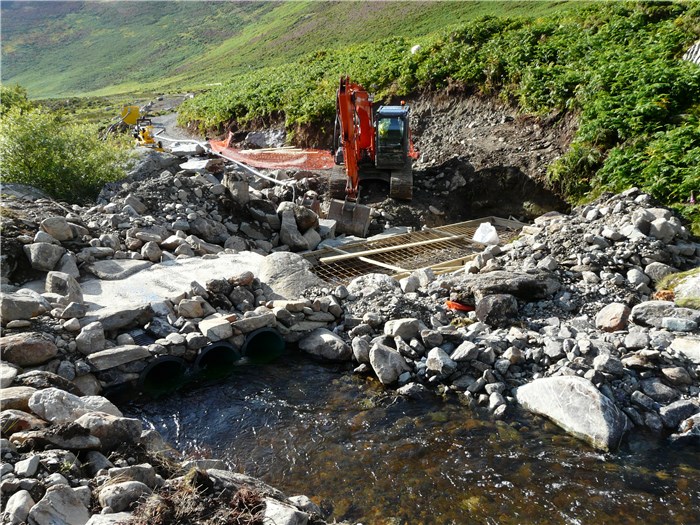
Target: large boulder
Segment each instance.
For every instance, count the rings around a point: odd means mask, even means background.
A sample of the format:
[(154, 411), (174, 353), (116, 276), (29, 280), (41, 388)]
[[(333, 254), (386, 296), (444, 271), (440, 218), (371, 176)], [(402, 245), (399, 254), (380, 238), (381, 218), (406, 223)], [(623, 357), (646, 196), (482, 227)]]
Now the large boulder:
[(23, 247), (25, 253), (33, 269), (45, 271), (52, 271), (56, 265), (67, 250), (61, 246), (44, 242), (37, 242)]
[(524, 300), (544, 299), (552, 296), (561, 286), (560, 282), (549, 272), (526, 273), (519, 273), (504, 271), (494, 271), (475, 275), (467, 274), (463, 283), (463, 288), (468, 296), (473, 296), (478, 300), (488, 295), (501, 294), (509, 294)]
[(0, 293), (0, 317), (4, 325), (13, 320), (27, 320), (50, 310), (50, 305), (39, 295), (28, 290), (20, 290), (14, 293)]
[(76, 420), (76, 424), (88, 430), (90, 434), (100, 439), (103, 451), (109, 451), (123, 444), (130, 444), (135, 442), (139, 437), (142, 431), (142, 423), (137, 419), (121, 417), (102, 412), (90, 412), (81, 416)]
[(100, 396), (86, 396), (80, 397), (55, 388), (48, 388), (43, 390), (36, 391), (29, 400), (29, 407), (33, 413), (46, 420), (59, 424), (72, 422), (81, 416), (90, 412), (105, 412), (119, 417), (123, 416), (118, 408), (105, 398)]
[(494, 327), (505, 327), (512, 323), (518, 314), (518, 304), (516, 299), (513, 295), (507, 294), (495, 294), (484, 297), (477, 303), (475, 312), (478, 320)]
[(40, 365), (54, 358), (58, 354), (58, 349), (54, 342), (40, 333), (32, 332), (27, 332), (0, 338), (0, 346), (3, 360), (7, 361), (20, 367)]
[(258, 272), (258, 278), (269, 286), (278, 297), (271, 298), (295, 299), (300, 297), (309, 288), (326, 286), (325, 282), (313, 273), (311, 264), (305, 259), (299, 255), (288, 252), (278, 252), (268, 255), (263, 259)]
[(589, 443), (596, 448), (607, 451), (616, 448), (620, 443), (624, 434), (630, 426), (626, 415), (610, 399), (606, 397), (587, 379), (575, 376), (541, 378), (516, 389), (515, 396), (518, 402), (529, 411), (546, 417), (571, 434)]
[(324, 328), (318, 328), (299, 341), (298, 345), (301, 350), (315, 357), (326, 360), (343, 361), (347, 361), (352, 359), (353, 353), (351, 347), (346, 343), (337, 335), (329, 330)]
[(67, 485), (55, 485), (48, 488), (43, 498), (30, 510), (27, 522), (31, 525), (61, 524), (82, 525), (86, 524), (90, 517), (90, 513), (79, 495), (71, 488)]
[(55, 271), (49, 271), (46, 277), (45, 286), (46, 292), (54, 293), (66, 297), (68, 301), (82, 303), (83, 301), (83, 294), (80, 285), (74, 277), (66, 273)]

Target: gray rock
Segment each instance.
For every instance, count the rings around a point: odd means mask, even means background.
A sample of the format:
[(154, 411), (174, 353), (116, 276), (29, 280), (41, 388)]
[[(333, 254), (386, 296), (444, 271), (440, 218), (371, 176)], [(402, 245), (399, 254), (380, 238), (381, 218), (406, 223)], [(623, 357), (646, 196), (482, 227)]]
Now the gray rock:
[(651, 222), (650, 226), (649, 235), (661, 241), (666, 244), (670, 243), (676, 235), (676, 229), (673, 224), (664, 218), (659, 218)]
[(478, 300), (488, 295), (499, 294), (509, 294), (524, 300), (543, 299), (551, 296), (558, 291), (561, 285), (557, 279), (551, 274), (546, 272), (529, 274), (504, 271), (495, 271), (467, 276), (464, 283), (467, 294), (473, 296)]
[(608, 398), (602, 395), (589, 380), (575, 376), (540, 378), (517, 389), (515, 396), (518, 402), (529, 411), (549, 418), (556, 424), (573, 435), (580, 438), (601, 450), (609, 450), (617, 447), (629, 426), (627, 416)]
[(9, 387), (13, 382), (15, 378), (18, 374), (17, 368), (8, 364), (4, 362), (0, 362), (0, 390)]
[(397, 351), (387, 346), (380, 343), (375, 343), (370, 350), (370, 364), (381, 383), (386, 385), (395, 383), (402, 372), (410, 371), (410, 368), (403, 356)]
[(214, 342), (226, 339), (233, 336), (233, 328), (230, 321), (225, 317), (214, 317), (205, 319), (199, 322), (198, 327), (201, 332), (210, 340)]
[(280, 240), (282, 243), (287, 245), (293, 251), (301, 251), (308, 250), (309, 246), (307, 241), (299, 231), (294, 215), (293, 211), (289, 210), (284, 210), (281, 215)]
[(359, 363), (369, 363), (370, 343), (365, 339), (361, 337), (354, 337), (351, 343), (354, 359)]
[(54, 358), (58, 354), (58, 349), (54, 342), (40, 333), (34, 332), (26, 332), (10, 336), (0, 337), (0, 347), (2, 355), (2, 359), (20, 367), (40, 365)]
[(195, 235), (205, 240), (206, 242), (216, 244), (223, 244), (229, 237), (228, 231), (223, 224), (203, 217), (199, 217), (190, 222), (190, 231)]
[(97, 315), (89, 315), (81, 320), (81, 325), (85, 325), (95, 321), (102, 323), (104, 330), (108, 332), (136, 325), (144, 326), (153, 316), (153, 311), (149, 305), (140, 306), (115, 304), (111, 306), (107, 306), (101, 309)]
[(49, 271), (53, 270), (58, 262), (66, 251), (63, 247), (48, 243), (42, 242), (23, 246), (25, 253), (33, 269), (45, 271)]
[(86, 525), (127, 525), (132, 522), (133, 515), (129, 512), (118, 512), (120, 513), (104, 514), (96, 514), (92, 515)]
[(285, 500), (284, 494), (280, 491), (260, 480), (244, 474), (231, 472), (227, 470), (211, 469), (207, 469), (207, 473), (209, 477), (214, 483), (215, 489), (220, 489), (224, 488), (231, 489), (235, 492), (243, 487), (252, 488), (264, 496), (274, 498), (278, 500)]
[(77, 349), (84, 355), (89, 355), (104, 350), (106, 341), (103, 327), (101, 322), (92, 322), (83, 327), (75, 340)]
[(40, 464), (40, 459), (41, 459), (39, 455), (34, 455), (26, 459), (19, 461), (15, 465), (14, 470), (15, 474), (19, 477), (33, 477), (36, 473)]
[(315, 250), (318, 246), (322, 240), (320, 235), (314, 228), (309, 228), (303, 235), (304, 239), (305, 239), (308, 245), (308, 250)]
[(132, 443), (136, 442), (142, 431), (142, 424), (138, 419), (119, 417), (111, 414), (100, 412), (89, 412), (81, 416), (76, 420), (76, 424), (88, 430), (91, 435), (97, 437), (102, 444), (103, 451), (108, 451), (113, 449), (120, 445)]
[(98, 451), (88, 451), (85, 455), (85, 459), (83, 462), (83, 467), (89, 475), (94, 477), (98, 471), (105, 469), (109, 469), (115, 466), (110, 462), (108, 458)]
[(68, 222), (65, 217), (53, 216), (54, 217), (49, 217), (41, 221), (40, 225), (42, 230), (50, 235), (55, 239), (59, 241), (65, 241), (73, 239), (74, 235), (72, 230)]
[(299, 341), (299, 349), (315, 357), (327, 360), (344, 361), (352, 359), (353, 351), (341, 338), (329, 330), (322, 328), (318, 328)]
[(655, 284), (659, 283), (663, 278), (674, 273), (677, 273), (678, 270), (666, 264), (659, 262), (653, 262), (644, 267), (644, 272), (651, 280)]
[(384, 334), (393, 337), (401, 337), (404, 341), (409, 341), (413, 338), (418, 337), (420, 330), (420, 323), (418, 319), (412, 318), (404, 318), (402, 319), (395, 319), (386, 322), (384, 326)]
[(122, 483), (107, 484), (102, 487), (99, 493), (98, 499), (100, 504), (103, 508), (109, 507), (115, 512), (121, 512), (131, 508), (144, 496), (150, 495), (152, 491), (149, 487), (142, 483), (137, 481), (127, 481)]
[(87, 358), (88, 362), (99, 371), (103, 371), (112, 368), (128, 363), (150, 357), (149, 351), (144, 347), (137, 345), (123, 345), (104, 350), (91, 354)]
[(649, 378), (641, 381), (641, 386), (644, 393), (657, 402), (664, 404), (670, 403), (679, 397), (680, 393), (676, 390), (662, 383), (660, 379), (656, 378)]
[(46, 275), (45, 288), (46, 292), (55, 293), (60, 295), (66, 297), (68, 301), (82, 303), (83, 301), (83, 294), (80, 285), (75, 278), (66, 273), (51, 271)]
[(84, 525), (90, 519), (90, 513), (81, 499), (74, 490), (67, 486), (63, 485), (56, 485), (48, 488), (44, 496), (30, 511), (28, 517), (28, 521), (29, 525), (63, 524), (77, 525)]
[(299, 510), (293, 506), (271, 498), (264, 499), (265, 507), (262, 523), (266, 525), (307, 525), (309, 517), (308, 514)]
[(664, 317), (674, 317), (680, 319), (688, 319), (697, 323), (700, 322), (700, 311), (687, 308), (677, 308), (673, 302), (653, 300), (644, 302), (634, 306), (631, 313), (631, 319), (635, 324), (660, 328)]
[(160, 262), (163, 254), (162, 250), (156, 242), (150, 241), (144, 244), (141, 249), (141, 254), (143, 258), (153, 263)]
[(40, 296), (16, 293), (0, 293), (0, 316), (4, 325), (11, 321), (18, 320), (30, 319), (46, 311), (45, 305)]
[(247, 316), (232, 323), (233, 328), (234, 328), (245, 334), (259, 329), (265, 327), (276, 327), (276, 315), (271, 311), (266, 312), (253, 315)]
[(426, 363), (427, 369), (430, 372), (441, 377), (448, 377), (457, 367), (457, 363), (450, 358), (442, 349), (435, 347), (430, 350), (428, 354)]
[(700, 364), (700, 338), (696, 337), (676, 337), (671, 344), (670, 348), (675, 351), (683, 357), (695, 364)]
[(689, 418), (694, 415), (700, 413), (700, 401), (696, 399), (687, 399), (683, 400), (679, 400), (661, 408), (659, 412), (662, 420), (665, 427), (673, 429), (677, 428), (682, 421)]
[(698, 322), (694, 320), (685, 318), (667, 317), (663, 317), (661, 320), (661, 327), (667, 329), (671, 331), (680, 332), (691, 332), (696, 330), (698, 326)]
[(29, 408), (37, 415), (45, 420), (60, 424), (73, 422), (82, 415), (95, 411), (105, 412), (119, 417), (122, 415), (118, 408), (102, 396), (88, 396), (80, 397), (55, 388), (48, 388), (34, 392), (29, 401)]
[(310, 288), (323, 286), (327, 284), (313, 273), (311, 264), (305, 259), (299, 255), (287, 252), (280, 252), (270, 254), (264, 258), (258, 272), (258, 278), (269, 286), (278, 297), (272, 298), (296, 299), (302, 296), (304, 292)]
[(310, 209), (292, 202), (284, 201), (280, 203), (277, 209), (278, 216), (284, 221), (284, 214), (290, 211), (293, 213), (298, 231), (303, 233), (312, 228), (317, 229), (319, 225), (318, 215)]
[(593, 368), (598, 371), (618, 376), (622, 376), (624, 373), (624, 367), (622, 362), (617, 358), (606, 353), (602, 353), (593, 359)]
[(518, 314), (518, 304), (516, 299), (513, 295), (505, 294), (495, 294), (486, 296), (479, 300), (476, 306), (476, 315), (478, 320), (494, 327), (505, 327), (512, 323)]
[(20, 490), (11, 495), (6, 501), (5, 510), (2, 518), (3, 522), (9, 525), (19, 525), (27, 520), (30, 510), (36, 504), (27, 490)]

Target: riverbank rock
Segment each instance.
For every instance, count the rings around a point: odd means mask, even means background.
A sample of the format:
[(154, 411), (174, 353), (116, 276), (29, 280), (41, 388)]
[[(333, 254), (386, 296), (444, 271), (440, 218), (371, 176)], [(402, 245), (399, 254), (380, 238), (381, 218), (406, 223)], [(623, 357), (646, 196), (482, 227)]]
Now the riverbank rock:
[(529, 384), (518, 388), (515, 393), (516, 400), (529, 411), (546, 417), (571, 434), (586, 441), (596, 448), (607, 451), (618, 447), (624, 434), (630, 426), (626, 415), (609, 399), (600, 393), (590, 381), (579, 377), (552, 377), (538, 379)]
[(341, 361), (347, 361), (351, 359), (353, 354), (352, 348), (337, 335), (330, 331), (324, 328), (318, 328), (299, 341), (299, 349), (315, 357), (326, 360)]

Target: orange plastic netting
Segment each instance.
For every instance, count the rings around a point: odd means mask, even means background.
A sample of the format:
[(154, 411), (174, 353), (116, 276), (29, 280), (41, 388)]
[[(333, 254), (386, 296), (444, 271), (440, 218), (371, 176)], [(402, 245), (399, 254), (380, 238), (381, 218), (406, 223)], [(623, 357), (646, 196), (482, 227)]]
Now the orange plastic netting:
[(302, 150), (294, 148), (288, 149), (283, 148), (275, 149), (251, 150), (242, 150), (230, 147), (230, 138), (220, 141), (212, 140), (208, 141), (214, 151), (225, 157), (256, 168), (269, 169), (304, 169), (308, 170), (331, 169), (335, 164), (332, 156), (328, 150), (306, 149)]

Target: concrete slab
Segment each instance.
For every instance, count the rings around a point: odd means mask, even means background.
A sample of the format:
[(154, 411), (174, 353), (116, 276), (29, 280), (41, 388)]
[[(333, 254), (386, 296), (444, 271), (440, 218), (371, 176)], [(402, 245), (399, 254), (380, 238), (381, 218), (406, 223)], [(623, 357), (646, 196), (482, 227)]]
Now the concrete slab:
[(136, 308), (153, 303), (159, 303), (168, 298), (177, 296), (189, 290), (191, 281), (196, 281), (203, 285), (210, 279), (231, 277), (250, 270), (256, 277), (264, 256), (250, 252), (240, 252), (236, 254), (219, 254), (215, 256), (180, 259), (153, 265), (136, 273), (118, 280), (108, 280), (92, 279), (81, 282), (84, 299), (89, 309), (89, 314), (98, 314), (100, 310), (131, 307)]

